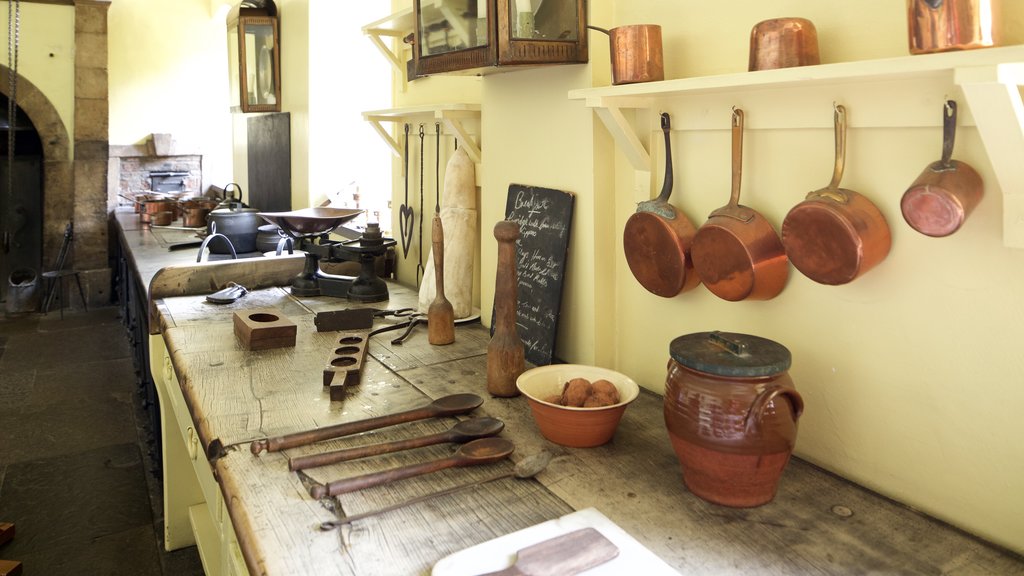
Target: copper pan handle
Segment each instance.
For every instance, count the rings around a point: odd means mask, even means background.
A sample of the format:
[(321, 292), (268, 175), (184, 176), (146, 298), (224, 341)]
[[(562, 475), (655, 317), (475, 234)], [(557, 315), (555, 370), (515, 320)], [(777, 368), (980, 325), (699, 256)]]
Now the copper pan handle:
[(953, 168), (951, 161), (955, 140), (955, 135), (957, 119), (957, 103), (953, 100), (947, 100), (943, 108), (943, 144), (941, 160), (941, 169), (946, 170)]
[(835, 145), (835, 158), (834, 169), (832, 179), (828, 187), (830, 189), (838, 189), (843, 175), (845, 164), (846, 142), (846, 133), (847, 129), (846, 116), (846, 110), (844, 106), (840, 104), (834, 104), (834, 123)]
[(743, 141), (744, 113), (742, 109), (733, 107), (732, 112), (732, 163), (731, 194), (729, 204), (732, 207), (738, 206), (739, 202), (742, 170), (742, 153)]
[(769, 402), (780, 395), (786, 396), (792, 406), (792, 415), (795, 423), (803, 413), (804, 403), (800, 394), (793, 388), (787, 386), (775, 385), (767, 388), (758, 395), (753, 402), (745, 418), (745, 430), (748, 435), (761, 435), (761, 424), (764, 410)]

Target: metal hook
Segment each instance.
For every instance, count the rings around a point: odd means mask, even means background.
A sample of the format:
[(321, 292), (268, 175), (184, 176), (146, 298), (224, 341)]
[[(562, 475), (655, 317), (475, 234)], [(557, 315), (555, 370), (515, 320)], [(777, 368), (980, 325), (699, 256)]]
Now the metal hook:
[(743, 110), (733, 105), (732, 110), (733, 114), (732, 119), (733, 126), (739, 126), (743, 120), (744, 114)]
[(944, 111), (948, 117), (952, 117), (956, 115), (957, 109), (957, 105), (955, 101), (951, 99), (947, 98), (944, 105)]

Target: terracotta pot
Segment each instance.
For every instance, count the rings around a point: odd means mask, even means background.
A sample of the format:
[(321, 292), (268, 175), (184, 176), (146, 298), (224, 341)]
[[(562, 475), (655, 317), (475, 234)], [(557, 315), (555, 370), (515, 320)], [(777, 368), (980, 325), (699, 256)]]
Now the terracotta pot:
[(812, 21), (802, 18), (777, 18), (760, 22), (752, 28), (750, 42), (748, 70), (753, 71), (820, 64), (818, 41), (816, 29)]
[(707, 501), (731, 507), (752, 507), (764, 504), (774, 499), (779, 479), (790, 457), (796, 438), (798, 419), (803, 410), (803, 402), (787, 372), (791, 362), (790, 352), (779, 343), (760, 337), (736, 333), (702, 332), (683, 336), (672, 340), (664, 400), (664, 417), (672, 446), (681, 464), (684, 483), (691, 492)]

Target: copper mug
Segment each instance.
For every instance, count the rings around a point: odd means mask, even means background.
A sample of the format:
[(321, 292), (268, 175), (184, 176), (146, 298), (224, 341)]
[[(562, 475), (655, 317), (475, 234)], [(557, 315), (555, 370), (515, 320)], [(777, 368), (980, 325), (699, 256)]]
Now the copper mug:
[(820, 58), (816, 28), (812, 22), (803, 18), (777, 18), (760, 22), (753, 27), (751, 33), (748, 70), (752, 71), (820, 64)]
[(919, 54), (990, 47), (996, 45), (993, 28), (994, 18), (992, 0), (907, 0), (909, 50), (911, 54)]
[(612, 84), (616, 85), (664, 80), (662, 33), (660, 25), (646, 24), (648, 25), (628, 25), (616, 27), (610, 30), (590, 25), (587, 28), (608, 34), (610, 41)]

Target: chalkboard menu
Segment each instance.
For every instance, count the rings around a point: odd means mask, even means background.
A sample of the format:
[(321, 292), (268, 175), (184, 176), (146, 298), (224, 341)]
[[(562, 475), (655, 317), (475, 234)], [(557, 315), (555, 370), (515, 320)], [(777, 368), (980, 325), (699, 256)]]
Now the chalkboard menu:
[(506, 219), (520, 224), (520, 236), (516, 246), (518, 290), (517, 315), (517, 332), (524, 345), (526, 359), (535, 365), (552, 364), (560, 307), (574, 198), (571, 193), (545, 188), (512, 184), (509, 188), (505, 213)]

